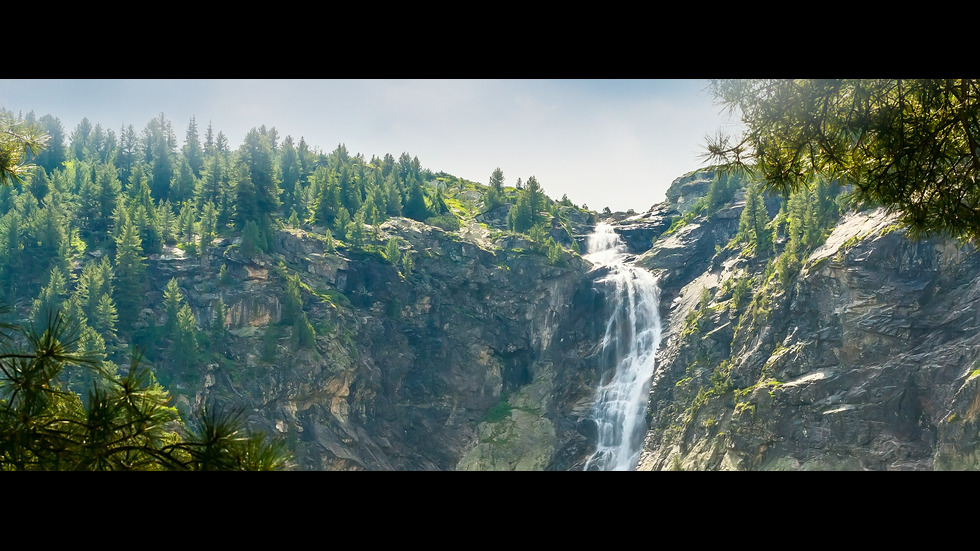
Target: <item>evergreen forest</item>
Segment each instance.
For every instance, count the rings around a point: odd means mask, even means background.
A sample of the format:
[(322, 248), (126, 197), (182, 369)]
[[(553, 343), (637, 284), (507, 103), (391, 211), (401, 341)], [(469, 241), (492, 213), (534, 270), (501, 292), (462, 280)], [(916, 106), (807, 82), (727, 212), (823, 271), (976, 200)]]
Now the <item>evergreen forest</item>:
[[(173, 395), (200, 382), (200, 365), (229, 363), (225, 308), (219, 294), (205, 320), (185, 302), (182, 280), (174, 276), (164, 287), (152, 285), (147, 259), (169, 256), (204, 258), (217, 243), (246, 258), (275, 253), (275, 232), (294, 227), (319, 235), (327, 252), (357, 251), (393, 264), (404, 277), (412, 274), (413, 258), (395, 239), (381, 240), (377, 227), (390, 218), (404, 217), (449, 231), (460, 230), (460, 219), (495, 211), (503, 214), (507, 230), (529, 237), (533, 249), (557, 265), (579, 250), (565, 227), (551, 227), (569, 212), (585, 212), (566, 199), (550, 200), (534, 176), (505, 187), (503, 170), (494, 170), (487, 186), (423, 168), (418, 158), (406, 153), (370, 157), (350, 153), (342, 143), (329, 152), (265, 126), (251, 129), (237, 147), (218, 128), (200, 128), (193, 118), (181, 132), (162, 113), (139, 129), (130, 124), (116, 131), (84, 118), (74, 129), (65, 129), (56, 116), (3, 112), (6, 127), (31, 131), (41, 145), (26, 150), (0, 188), (0, 293), (5, 336), (4, 370), (1, 469), (145, 469), (284, 468), (290, 455), (281, 442), (250, 432), (233, 404), (202, 404), (193, 411)], [(303, 311), (304, 290), (299, 278), (280, 265), (276, 269), (283, 282), (281, 324), (289, 327), (295, 348), (313, 347), (316, 330)], [(163, 318), (153, 311), (162, 304)]]

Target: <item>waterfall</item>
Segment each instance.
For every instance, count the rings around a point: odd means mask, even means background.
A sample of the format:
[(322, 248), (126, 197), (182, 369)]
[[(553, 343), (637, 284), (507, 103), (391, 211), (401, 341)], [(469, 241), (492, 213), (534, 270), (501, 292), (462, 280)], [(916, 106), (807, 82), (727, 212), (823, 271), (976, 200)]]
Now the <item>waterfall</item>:
[(630, 265), (627, 261), (626, 245), (609, 224), (598, 224), (588, 240), (586, 258), (598, 267), (606, 267), (610, 272), (597, 282), (607, 286), (612, 307), (606, 326), (602, 347), (602, 374), (592, 414), (598, 429), (597, 451), (586, 461), (585, 470), (632, 470), (636, 467), (646, 430), (645, 414), (648, 405), (650, 385), (655, 368), (655, 355), (661, 341), (661, 324), (659, 312), (659, 290), (656, 278), (649, 271)]

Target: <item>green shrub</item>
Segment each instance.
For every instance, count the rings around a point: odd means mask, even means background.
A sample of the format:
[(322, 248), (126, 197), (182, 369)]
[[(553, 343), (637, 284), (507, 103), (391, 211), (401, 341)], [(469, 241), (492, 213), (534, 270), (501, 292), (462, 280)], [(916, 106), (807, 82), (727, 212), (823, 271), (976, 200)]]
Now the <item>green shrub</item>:
[(488, 423), (495, 423), (503, 420), (509, 417), (513, 408), (506, 399), (503, 399), (499, 402), (488, 411), (483, 420)]
[(457, 231), (460, 227), (460, 221), (456, 216), (450, 213), (431, 217), (425, 220), (425, 223), (432, 226), (438, 227), (446, 231)]

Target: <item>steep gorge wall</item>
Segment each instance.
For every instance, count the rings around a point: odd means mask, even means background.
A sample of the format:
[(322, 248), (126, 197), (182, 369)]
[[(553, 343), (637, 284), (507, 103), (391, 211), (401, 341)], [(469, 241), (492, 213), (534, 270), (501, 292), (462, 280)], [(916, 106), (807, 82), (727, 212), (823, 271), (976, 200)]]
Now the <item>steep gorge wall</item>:
[[(761, 289), (767, 262), (749, 259), (723, 249), (734, 234), (743, 202), (737, 199), (709, 217), (701, 217), (656, 244), (636, 262), (661, 275), (662, 309), (667, 328), (651, 395), (649, 432), (638, 470), (749, 470), (782, 469), (914, 470), (978, 468), (978, 359), (980, 355), (980, 255), (974, 247), (947, 239), (910, 240), (884, 211), (876, 210), (847, 214), (785, 287), (774, 283)], [(758, 302), (739, 311), (732, 302), (731, 282), (753, 276)]]
[[(275, 254), (244, 257), (238, 247), (222, 243), (201, 259), (156, 258), (151, 269), (157, 284), (181, 273), (182, 290), (202, 326), (209, 324), (219, 295), (226, 307), (227, 342), (222, 345), (229, 361), (209, 364), (198, 389), (183, 388), (186, 403), (212, 399), (246, 407), (252, 427), (286, 438), (295, 454), (294, 468), (324, 470), (565, 469), (584, 455), (589, 444), (581, 427), (597, 377), (593, 358), (601, 330), (588, 313), (601, 307), (602, 296), (592, 288), (588, 263), (576, 255), (556, 266), (515, 235), (492, 241), (486, 231), (452, 233), (406, 219), (392, 219), (379, 228), (382, 241), (394, 235), (402, 239), (402, 254), (411, 254), (415, 265), (407, 275), (378, 254), (353, 250), (331, 255), (319, 234), (287, 229), (275, 233)], [(284, 277), (298, 275), (303, 285), (303, 308), (317, 334), (315, 348), (295, 349), (291, 327), (281, 323)], [(225, 283), (218, 282), (221, 265), (225, 271)]]

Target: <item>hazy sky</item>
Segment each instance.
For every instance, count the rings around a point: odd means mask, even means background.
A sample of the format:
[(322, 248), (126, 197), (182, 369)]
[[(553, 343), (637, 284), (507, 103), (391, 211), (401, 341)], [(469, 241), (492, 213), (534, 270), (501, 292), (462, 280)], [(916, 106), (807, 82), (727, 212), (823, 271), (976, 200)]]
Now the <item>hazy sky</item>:
[(508, 186), (534, 175), (548, 195), (558, 200), (565, 193), (574, 202), (598, 210), (607, 205), (614, 210), (644, 210), (664, 199), (664, 192), (674, 179), (703, 165), (699, 159), (706, 137), (733, 124), (706, 92), (704, 80), (228, 80), (50, 80), (0, 79), (0, 106), (18, 114), (53, 115), (59, 119), (69, 135), (82, 118), (116, 132), (130, 123), (138, 133), (160, 112), (171, 121), (181, 145), (192, 116), (202, 137), (209, 123), (228, 137), (231, 147), (238, 148), (249, 129), (263, 125), (276, 128), (280, 136), (303, 137), (310, 146), (329, 152), (342, 142), (352, 154), (362, 153), (366, 159), (390, 153), (397, 158), (403, 151), (418, 157), (422, 166), (486, 184), (496, 166), (503, 170)]

